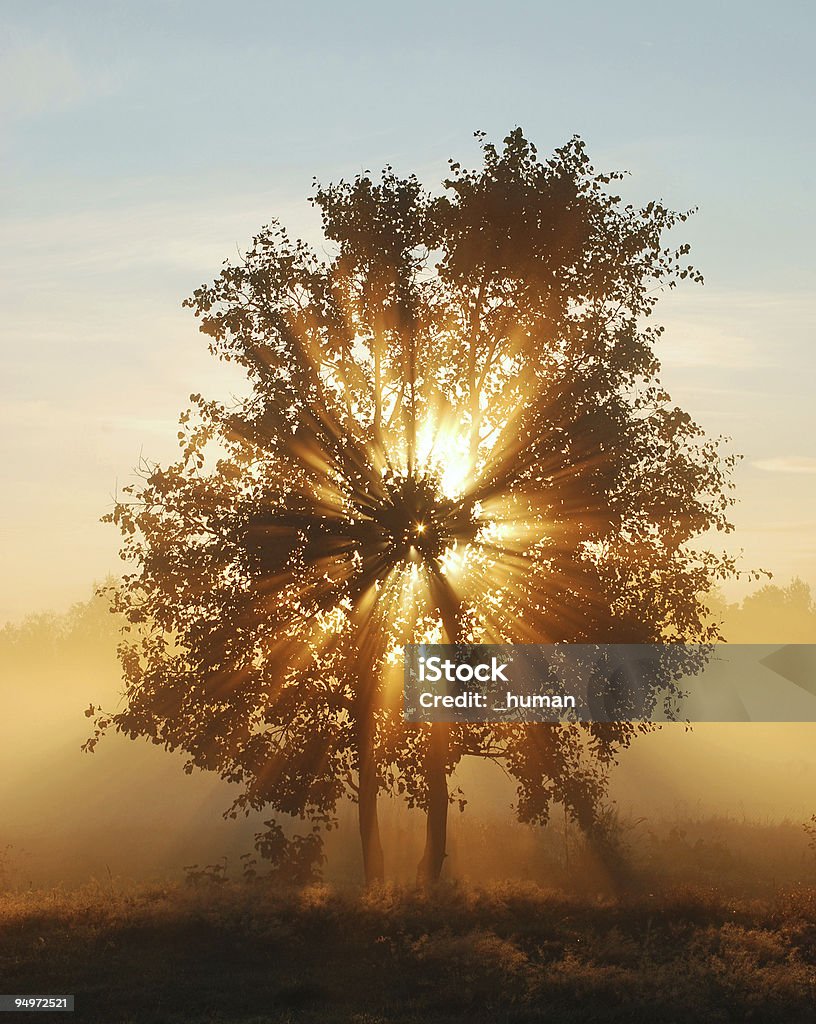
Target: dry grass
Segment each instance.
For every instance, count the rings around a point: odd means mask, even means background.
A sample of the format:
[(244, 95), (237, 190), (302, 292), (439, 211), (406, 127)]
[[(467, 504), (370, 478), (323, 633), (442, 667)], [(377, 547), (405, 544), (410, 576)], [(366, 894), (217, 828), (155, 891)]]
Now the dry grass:
[(299, 891), (274, 891), (262, 885), (123, 889), (106, 883), (71, 891), (13, 893), (0, 897), (0, 970), (3, 992), (75, 992), (77, 999), (76, 1021), (110, 1024), (260, 1024), (266, 1022), (409, 1024), (462, 1021), (519, 1024), (532, 1021), (801, 1022), (816, 1019), (816, 890), (788, 889), (771, 898), (721, 898), (711, 889), (684, 889), (658, 896), (595, 899), (560, 895), (531, 885), (507, 884), (484, 889), (444, 886), (429, 895), (390, 887), (367, 893), (343, 893), (322, 884)]

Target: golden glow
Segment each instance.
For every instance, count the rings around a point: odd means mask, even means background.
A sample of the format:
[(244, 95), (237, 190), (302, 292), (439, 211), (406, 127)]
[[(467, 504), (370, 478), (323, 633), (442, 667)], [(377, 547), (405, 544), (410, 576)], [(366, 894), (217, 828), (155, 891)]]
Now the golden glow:
[[(457, 325), (432, 337), (371, 323), (369, 310), (358, 308), (353, 288), (342, 296), (350, 349), (326, 351), (322, 332), (304, 320), (292, 342), (298, 349), (297, 364), (309, 370), (316, 394), (281, 456), (280, 473), (289, 482), (277, 533), (268, 532), (270, 545), (285, 544), (294, 533), (296, 558), (269, 577), (269, 606), (291, 609), (291, 631), (315, 650), (347, 645), (372, 665), (383, 666), (387, 651), (418, 642), (548, 642), (571, 631), (571, 621), (596, 601), (594, 576), (578, 566), (576, 537), (593, 535), (592, 510), (581, 510), (574, 524), (564, 510), (581, 499), (588, 470), (607, 457), (589, 433), (577, 437), (568, 454), (559, 438), (571, 436), (574, 412), (557, 385), (548, 401), (547, 370), (556, 379), (561, 372), (561, 353), (554, 347), (549, 368), (540, 352), (525, 352), (522, 336), (501, 343), (462, 337)], [(326, 616), (324, 633), (316, 635), (308, 609), (316, 604), (330, 608), (347, 596), (349, 603), (342, 615)], [(539, 373), (529, 372), (533, 357)]]
[(475, 471), (474, 461), (470, 453), (470, 446), (467, 432), (462, 430), (459, 424), (452, 422), (436, 422), (430, 417), (419, 430), (417, 436), (417, 462), (427, 473), (438, 479), (441, 491), (444, 496), (453, 499), (461, 497), (472, 479)]

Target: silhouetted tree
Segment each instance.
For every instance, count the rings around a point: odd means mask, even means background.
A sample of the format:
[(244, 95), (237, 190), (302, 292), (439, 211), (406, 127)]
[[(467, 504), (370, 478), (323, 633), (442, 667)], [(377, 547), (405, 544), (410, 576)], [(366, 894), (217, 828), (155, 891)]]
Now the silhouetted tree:
[(127, 683), (125, 709), (101, 722), (189, 753), (191, 763), (243, 784), (235, 809), (264, 806), (330, 824), (338, 799), (349, 793), (357, 802), (366, 879), (384, 876), (376, 797), (387, 786), (427, 811), (426, 850), (418, 873), (423, 880), (437, 879), (444, 861), (450, 773), (467, 754), (501, 759), (518, 782), (520, 817), (542, 822), (557, 799), (591, 832), (608, 765), (637, 729), (630, 723), (585, 727), (405, 726), (401, 720), (400, 649), (405, 642), (623, 642), (713, 639), (703, 598), (713, 581), (734, 572), (733, 562), (698, 543), (703, 533), (728, 529), (728, 459), (661, 387), (654, 346), (662, 330), (648, 321), (660, 289), (698, 273), (683, 261), (689, 247), (666, 248), (663, 233), (685, 217), (654, 202), (636, 209), (609, 192), (616, 177), (595, 172), (578, 138), (543, 163), (518, 129), (497, 149), (480, 135), (484, 164), (472, 172), (453, 162), (441, 197), (387, 168), (377, 181), (367, 173), (314, 192), (330, 251), (323, 256), (275, 224), (261, 231), (244, 257), (187, 300), (217, 356), (242, 366), (249, 382), (248, 396), (229, 406), (194, 396), (180, 423), (181, 460), (168, 468), (150, 465), (109, 517), (123, 530), (123, 557), (135, 565), (113, 602), (131, 626), (120, 653)]
[(772, 584), (766, 584), (745, 597), (739, 604), (729, 604), (724, 612), (724, 631), (728, 640), (737, 643), (816, 643), (816, 605), (809, 585), (799, 578), (794, 578), (784, 587)]

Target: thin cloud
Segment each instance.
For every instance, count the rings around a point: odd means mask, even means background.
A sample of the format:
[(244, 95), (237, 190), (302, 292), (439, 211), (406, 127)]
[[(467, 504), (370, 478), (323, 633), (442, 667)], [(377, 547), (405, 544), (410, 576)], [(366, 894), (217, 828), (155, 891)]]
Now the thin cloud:
[(665, 327), (665, 333), (659, 343), (657, 350), (664, 367), (682, 369), (757, 371), (788, 365), (793, 355), (803, 343), (802, 336), (814, 326), (814, 305), (810, 294), (803, 292), (742, 292), (715, 290), (695, 291), (686, 288), (660, 296), (655, 319)]
[(666, 335), (658, 350), (664, 366), (675, 368), (717, 368), (739, 366), (744, 369), (757, 369), (773, 365), (756, 343), (739, 334), (697, 324), (681, 323), (675, 320), (666, 324)]
[(816, 535), (816, 520), (804, 520), (802, 521), (787, 521), (769, 522), (748, 527), (741, 531), (742, 534), (751, 533), (749, 534), (777, 533), (789, 536), (803, 537)]
[(778, 456), (752, 462), (754, 467), (766, 472), (790, 474), (816, 474), (816, 458), (803, 456)]
[(64, 47), (48, 41), (38, 41), (18, 46), (4, 54), (0, 63), (0, 117), (9, 121), (46, 113), (58, 112), (69, 108), (91, 96), (112, 91), (114, 75), (110, 72), (88, 74)]
[[(134, 200), (113, 196), (100, 197), (95, 207), (83, 203), (79, 209), (54, 215), (33, 215), (10, 218), (3, 224), (5, 248), (0, 257), (0, 269), (5, 280), (24, 284), (45, 279), (64, 285), (73, 273), (79, 279), (70, 283), (72, 292), (78, 283), (93, 288), (92, 273), (110, 278), (120, 274), (129, 292), (133, 289), (131, 275), (136, 271), (161, 274), (171, 270), (193, 275), (191, 280), (197, 283), (198, 275), (213, 276), (225, 258), (237, 259), (261, 227), (277, 216), (291, 231), (293, 236), (312, 238), (319, 223), (306, 203), (270, 190), (220, 197), (217, 185), (211, 183), (182, 200)], [(131, 192), (138, 197), (139, 183), (132, 184)]]

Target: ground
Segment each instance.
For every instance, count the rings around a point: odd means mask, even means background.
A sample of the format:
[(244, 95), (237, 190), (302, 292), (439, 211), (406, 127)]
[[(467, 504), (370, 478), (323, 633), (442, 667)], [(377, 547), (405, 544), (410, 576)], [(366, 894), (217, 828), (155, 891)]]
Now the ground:
[[(0, 990), (7, 993), (75, 993), (77, 1024), (408, 1024), (568, 1022), (810, 1022), (816, 1018), (816, 889), (795, 887), (764, 898), (724, 897), (702, 888), (615, 898), (568, 895), (518, 883), (479, 889), (445, 884), (427, 896), (406, 888), (341, 892), (323, 884), (286, 892), (263, 883), (123, 888), (111, 882), (71, 891), (32, 891), (0, 894)], [(65, 1020), (67, 1015), (39, 1013), (35, 1021)], [(32, 1018), (14, 1013), (8, 1020)]]

